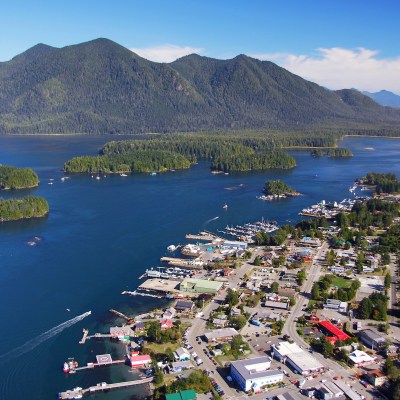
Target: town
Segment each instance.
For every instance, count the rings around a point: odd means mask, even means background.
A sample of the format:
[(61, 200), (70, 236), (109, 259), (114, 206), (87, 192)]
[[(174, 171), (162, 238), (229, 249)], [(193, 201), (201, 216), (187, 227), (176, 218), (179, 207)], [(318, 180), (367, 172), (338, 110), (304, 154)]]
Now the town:
[(109, 332), (91, 334), (85, 329), (81, 345), (90, 340), (114, 340), (124, 346), (125, 359), (112, 361), (110, 354), (98, 355), (96, 361), (80, 368), (72, 358), (64, 363), (64, 373), (76, 373), (84, 369), (125, 362), (132, 368), (141, 370), (141, 380), (114, 384), (104, 382), (88, 389), (76, 388), (59, 394), (62, 399), (81, 398), (84, 394), (142, 383), (151, 385), (152, 398), (169, 400), (214, 399), (263, 399), (298, 400), (303, 398), (338, 399), (390, 399), (398, 389), (400, 340), (398, 284), (396, 277), (399, 272), (400, 199), (397, 179), (392, 191), (379, 190), (389, 178), (388, 174), (369, 174), (365, 180), (373, 196), (335, 204), (336, 213), (313, 215), (314, 219), (299, 222), (296, 226), (280, 226), (267, 234), (265, 221), (247, 224), (252, 230), (242, 237), (248, 241), (231, 241), (207, 231), (188, 235), (189, 244), (169, 247), (172, 256), (160, 259), (166, 266), (148, 269), (141, 278), (146, 279), (136, 290), (121, 292), (130, 296), (146, 296), (170, 299), (169, 307), (134, 316), (127, 316), (115, 310), (111, 310), (122, 323), (110, 328)]

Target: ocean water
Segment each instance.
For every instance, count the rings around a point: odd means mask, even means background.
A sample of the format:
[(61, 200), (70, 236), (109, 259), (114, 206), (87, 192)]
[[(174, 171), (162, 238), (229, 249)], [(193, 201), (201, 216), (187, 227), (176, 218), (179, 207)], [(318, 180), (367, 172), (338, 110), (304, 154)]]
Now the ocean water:
[[(79, 346), (83, 328), (89, 328), (91, 333), (106, 332), (108, 327), (119, 322), (108, 310), (113, 308), (131, 315), (164, 305), (162, 301), (139, 297), (133, 298), (120, 294), (124, 290), (134, 290), (139, 283), (138, 278), (146, 268), (157, 266), (168, 245), (185, 242), (185, 233), (195, 233), (203, 229), (215, 231), (229, 225), (255, 221), (262, 218), (277, 221), (282, 224), (299, 221), (298, 211), (321, 200), (332, 201), (352, 197), (348, 190), (354, 179), (371, 171), (400, 173), (400, 141), (393, 139), (347, 137), (340, 145), (351, 148), (354, 158), (339, 160), (325, 158), (313, 159), (306, 150), (291, 152), (297, 161), (297, 167), (291, 170), (275, 170), (259, 173), (232, 173), (228, 175), (211, 175), (208, 163), (200, 163), (189, 170), (163, 173), (152, 177), (148, 174), (134, 174), (127, 177), (109, 176), (97, 180), (85, 175), (74, 175), (62, 182), (62, 165), (69, 157), (94, 153), (111, 138), (80, 136), (22, 137), (0, 136), (0, 163), (35, 168), (41, 181), (39, 188), (20, 192), (1, 192), (2, 197), (33, 195), (45, 196), (50, 206), (50, 215), (44, 219), (0, 224), (0, 231), (0, 399), (16, 400), (27, 398), (34, 400), (55, 399), (58, 392), (78, 386), (85, 387), (104, 381), (113, 382), (132, 378), (133, 373), (123, 366), (115, 366), (69, 375), (62, 374), (63, 361), (72, 356), (82, 365), (95, 360), (95, 355), (110, 352), (115, 360), (121, 356), (119, 346), (107, 342), (91, 341)], [(280, 178), (305, 195), (273, 202), (257, 201), (266, 180)], [(143, 387), (100, 394), (95, 398), (116, 400), (137, 399), (144, 397)], [(35, 237), (42, 238), (35, 247), (26, 244)], [(93, 314), (84, 316), (89, 309)], [(228, 209), (221, 208), (227, 202)]]

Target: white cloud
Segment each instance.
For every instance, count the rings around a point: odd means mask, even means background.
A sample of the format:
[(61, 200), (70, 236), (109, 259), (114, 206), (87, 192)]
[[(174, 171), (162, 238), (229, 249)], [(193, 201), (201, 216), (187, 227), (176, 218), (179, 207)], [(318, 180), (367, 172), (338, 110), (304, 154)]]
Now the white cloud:
[(365, 90), (373, 92), (383, 89), (389, 90), (396, 93), (400, 93), (400, 57), (390, 58), (378, 58), (378, 51), (362, 48), (358, 48), (354, 50), (342, 48), (319, 48), (316, 55), (299, 55), (284, 53), (258, 54), (252, 54), (253, 57), (263, 60), (269, 60), (276, 63), (286, 69), (304, 78), (315, 82), (331, 89), (356, 88), (360, 90)]
[(193, 53), (200, 53), (204, 50), (202, 48), (198, 48), (187, 46), (180, 46), (169, 44), (165, 44), (159, 46), (144, 48), (131, 48), (130, 50), (136, 53), (142, 57), (149, 60), (157, 62), (170, 62), (174, 61), (179, 58)]

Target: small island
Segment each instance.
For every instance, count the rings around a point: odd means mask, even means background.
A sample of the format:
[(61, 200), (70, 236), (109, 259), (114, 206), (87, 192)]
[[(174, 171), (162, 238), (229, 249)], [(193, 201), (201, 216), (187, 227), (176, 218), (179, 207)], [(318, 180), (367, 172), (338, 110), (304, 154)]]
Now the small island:
[(353, 157), (353, 155), (351, 151), (347, 148), (344, 148), (339, 147), (335, 148), (331, 148), (327, 149), (326, 153), (321, 149), (313, 149), (310, 154), (312, 157), (316, 158), (320, 158), (326, 155), (330, 158), (348, 158)]
[(0, 189), (4, 190), (15, 189), (20, 189), (33, 188), (39, 186), (39, 180), (37, 175), (32, 169), (28, 168), (19, 168), (11, 166), (4, 166), (0, 165)]
[(29, 196), (24, 198), (18, 199), (15, 198), (11, 199), (0, 199), (0, 222), (15, 221), (23, 219), (38, 218), (43, 217), (47, 215), (49, 211), (49, 207), (48, 203), (44, 198), (40, 197), (35, 197)]
[(361, 186), (361, 190), (374, 190), (377, 195), (384, 193), (389, 194), (400, 193), (400, 183), (396, 175), (392, 173), (377, 173), (371, 172), (361, 179), (356, 179), (356, 185)]
[(298, 192), (290, 186), (284, 182), (280, 180), (268, 180), (265, 184), (263, 191), (263, 195), (258, 197), (258, 199), (265, 200), (271, 200), (285, 198), (290, 197), (301, 196), (301, 193)]

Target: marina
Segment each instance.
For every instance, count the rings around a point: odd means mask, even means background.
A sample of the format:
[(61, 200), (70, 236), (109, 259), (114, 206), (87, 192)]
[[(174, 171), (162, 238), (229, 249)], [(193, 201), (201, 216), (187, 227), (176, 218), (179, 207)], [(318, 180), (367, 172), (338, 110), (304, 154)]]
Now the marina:
[(218, 232), (234, 237), (240, 240), (249, 243), (254, 243), (253, 237), (259, 232), (271, 233), (277, 230), (278, 226), (276, 221), (265, 221), (263, 218), (261, 221), (257, 221), (253, 223), (247, 223), (243, 225), (236, 225), (235, 227), (227, 225), (223, 230), (219, 230)]

